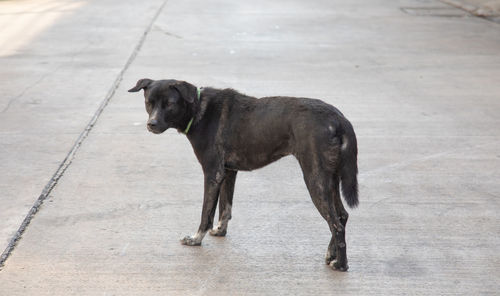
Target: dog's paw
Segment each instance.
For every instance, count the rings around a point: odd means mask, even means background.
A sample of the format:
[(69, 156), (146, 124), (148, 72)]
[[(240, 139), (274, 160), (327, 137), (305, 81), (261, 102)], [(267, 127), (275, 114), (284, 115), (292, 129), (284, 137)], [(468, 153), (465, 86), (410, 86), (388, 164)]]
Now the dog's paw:
[(226, 229), (221, 229), (221, 227), (215, 227), (209, 231), (210, 235), (215, 236), (220, 236), (222, 237), (226, 235), (227, 231)]
[(190, 236), (187, 236), (180, 240), (180, 241), (182, 245), (195, 246), (199, 246), (201, 245), (201, 241), (198, 241), (194, 238)]
[(336, 260), (334, 260), (329, 264), (332, 269), (342, 271), (344, 272), (348, 270), (349, 267), (346, 260), (345, 262), (340, 262)]
[(330, 253), (327, 253), (326, 257), (325, 258), (325, 263), (326, 265), (330, 265), (331, 263), (331, 262), (335, 261), (336, 257), (335, 255), (330, 255)]

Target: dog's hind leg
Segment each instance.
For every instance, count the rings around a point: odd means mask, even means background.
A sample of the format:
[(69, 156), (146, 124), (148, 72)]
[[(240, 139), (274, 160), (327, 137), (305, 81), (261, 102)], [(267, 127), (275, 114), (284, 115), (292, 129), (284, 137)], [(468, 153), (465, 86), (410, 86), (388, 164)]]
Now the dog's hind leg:
[[(334, 195), (334, 199), (335, 207), (337, 211), (337, 215), (339, 216), (340, 220), (345, 229), (349, 216), (348, 212), (346, 211), (341, 199), (341, 196), (338, 184), (339, 184), (337, 180), (337, 182), (335, 188)], [(333, 179), (338, 180), (338, 178)]]
[[(334, 183), (334, 190), (333, 199), (337, 215), (345, 231), (346, 224), (349, 216), (347, 212), (344, 207), (340, 197), (341, 197), (339, 188), (338, 183), (339, 185), (339, 178), (335, 175), (333, 179)], [(326, 264), (329, 265), (336, 259), (337, 250), (337, 246), (335, 242), (335, 236), (332, 237), (327, 253), (325, 260)], [(334, 232), (331, 233), (334, 234)]]
[(299, 160), (304, 175), (304, 179), (314, 204), (322, 216), (327, 222), (330, 228), (332, 235), (328, 248), (326, 258), (326, 262), (336, 269), (343, 271), (347, 271), (348, 267), (347, 263), (345, 237), (344, 225), (342, 223), (335, 204), (336, 195), (340, 198), (338, 194), (338, 180), (331, 177), (331, 173), (321, 167), (321, 162), (313, 160), (310, 155), (304, 159)]
[[(334, 178), (333, 191), (333, 197), (334, 207), (336, 211), (337, 216), (340, 220), (341, 226), (333, 231), (332, 233), (337, 243), (335, 246), (335, 255), (340, 254), (340, 256), (335, 256), (330, 263), (330, 266), (335, 269), (338, 269), (344, 271), (348, 269), (347, 258), (346, 253), (345, 230), (348, 218), (348, 214), (343, 205), (341, 198), (339, 187), (339, 181), (338, 177)], [(333, 253), (333, 249), (331, 252)]]
[(326, 265), (330, 265), (336, 258), (336, 250), (337, 246), (336, 245), (334, 236), (332, 236), (332, 237), (329, 244), (325, 258), (325, 261)]
[(209, 231), (210, 234), (214, 236), (225, 236), (227, 232), (228, 222), (231, 218), (232, 203), (234, 190), (235, 182), (237, 171), (231, 170), (226, 170), (224, 180), (221, 186), (219, 198), (219, 218), (218, 225)]

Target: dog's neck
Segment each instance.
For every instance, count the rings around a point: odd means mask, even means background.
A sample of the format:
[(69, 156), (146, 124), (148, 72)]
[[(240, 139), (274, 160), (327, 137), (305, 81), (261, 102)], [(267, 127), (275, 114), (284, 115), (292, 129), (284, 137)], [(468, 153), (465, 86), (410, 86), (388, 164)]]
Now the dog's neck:
[[(194, 114), (191, 118), (187, 125), (187, 126), (183, 132), (183, 133), (187, 135), (192, 125), (194, 120), (195, 120), (196, 114)], [(195, 104), (200, 104), (201, 107), (201, 96), (202, 88), (198, 87), (197, 88), (197, 96)]]
[[(184, 131), (184, 134), (188, 135), (188, 133), (191, 133), (195, 127), (202, 119), (209, 104), (209, 100), (206, 93), (205, 90), (209, 90), (210, 89), (202, 88), (196, 88), (198, 89), (197, 94), (197, 101), (194, 103), (199, 105), (196, 109), (196, 113), (192, 115), (192, 122), (190, 127), (188, 130), (187, 127)], [(187, 132), (185, 132), (186, 130), (187, 129)], [(188, 124), (189, 126), (189, 121)]]

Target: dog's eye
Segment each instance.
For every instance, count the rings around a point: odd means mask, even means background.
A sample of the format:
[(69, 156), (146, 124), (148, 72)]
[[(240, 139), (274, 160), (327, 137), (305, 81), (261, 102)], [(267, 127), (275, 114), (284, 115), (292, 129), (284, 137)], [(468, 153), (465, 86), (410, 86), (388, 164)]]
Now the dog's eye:
[(167, 99), (165, 104), (167, 105), (165, 106), (171, 107), (175, 106), (177, 104), (177, 100), (175, 99), (169, 99), (171, 98)]

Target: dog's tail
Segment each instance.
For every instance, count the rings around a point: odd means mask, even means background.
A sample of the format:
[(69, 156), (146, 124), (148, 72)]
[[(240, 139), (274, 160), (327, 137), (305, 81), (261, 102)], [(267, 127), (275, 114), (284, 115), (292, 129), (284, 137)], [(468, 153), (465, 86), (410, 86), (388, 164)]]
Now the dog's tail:
[(340, 174), (342, 194), (349, 207), (354, 208), (359, 204), (358, 195), (358, 188), (357, 175), (358, 171), (357, 160), (357, 140), (352, 126), (350, 122), (346, 120), (343, 120), (342, 124), (343, 133), (341, 139), (342, 142), (340, 156)]

